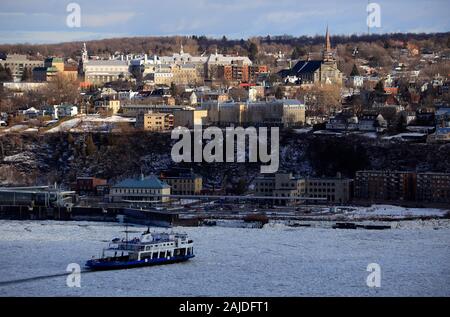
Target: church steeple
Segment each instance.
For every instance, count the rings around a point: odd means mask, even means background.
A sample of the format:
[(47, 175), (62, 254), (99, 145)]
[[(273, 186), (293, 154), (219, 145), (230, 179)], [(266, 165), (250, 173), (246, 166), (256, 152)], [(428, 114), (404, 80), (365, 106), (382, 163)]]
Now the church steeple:
[(87, 62), (88, 58), (89, 60), (88, 52), (86, 47), (86, 43), (83, 43), (81, 58), (83, 63)]
[(329, 28), (327, 24), (326, 33), (326, 40), (325, 47), (323, 53), (323, 61), (326, 62), (334, 61), (334, 59), (331, 44), (331, 40), (329, 30)]
[(327, 24), (326, 37), (326, 52), (331, 52), (331, 43), (329, 31), (328, 25)]

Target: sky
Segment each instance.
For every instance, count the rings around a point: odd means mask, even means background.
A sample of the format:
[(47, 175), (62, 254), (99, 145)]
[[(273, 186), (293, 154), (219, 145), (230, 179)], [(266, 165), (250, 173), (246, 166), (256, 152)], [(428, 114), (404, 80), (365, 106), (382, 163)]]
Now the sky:
[[(367, 32), (367, 0), (185, 0), (20, 0), (0, 0), (0, 43), (53, 43), (99, 39), (115, 37), (181, 35), (204, 35), (217, 38), (225, 35), (229, 38), (238, 39), (255, 36), (278, 35), (286, 34), (295, 36), (324, 34), (328, 23), (331, 34), (361, 34)], [(450, 32), (450, 0), (378, 0), (381, 10), (381, 27), (372, 29), (372, 33), (412, 32), (415, 33)], [(80, 27), (68, 27), (67, 22), (68, 12), (67, 7), (71, 2), (80, 6)]]

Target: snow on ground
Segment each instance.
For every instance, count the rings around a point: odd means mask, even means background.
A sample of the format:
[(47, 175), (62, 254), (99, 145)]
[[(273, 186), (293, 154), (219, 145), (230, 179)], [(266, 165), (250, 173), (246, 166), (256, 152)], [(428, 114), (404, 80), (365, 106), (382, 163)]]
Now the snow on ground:
[(310, 132), (314, 129), (312, 128), (304, 128), (300, 129), (294, 129), (294, 132), (298, 134), (305, 134)]
[(47, 133), (54, 133), (63, 132), (67, 132), (81, 123), (81, 119), (79, 118), (74, 118), (63, 122), (57, 126), (47, 131)]
[(375, 132), (369, 132), (365, 133), (357, 134), (359, 135), (366, 138), (372, 139), (376, 139), (378, 138), (378, 134)]
[(330, 135), (339, 136), (343, 135), (343, 134), (339, 132), (335, 132), (326, 130), (319, 130), (312, 133), (315, 135)]
[(72, 132), (95, 131), (99, 130), (103, 131), (107, 130), (115, 123), (133, 123), (137, 120), (134, 118), (127, 118), (119, 116), (102, 117), (98, 115), (89, 115), (85, 116), (80, 116), (61, 123), (61, 124), (47, 131), (47, 133), (66, 132)]
[(39, 129), (37, 128), (27, 128), (29, 129), (25, 129), (25, 130), (21, 132), (26, 133), (38, 133), (39, 131)]
[(6, 133), (15, 132), (19, 132), (28, 128), (28, 125), (15, 125), (11, 127), (6, 129), (1, 129), (0, 131)]
[(106, 122), (113, 123), (113, 122), (117, 123), (126, 122), (131, 123), (136, 122), (136, 119), (134, 118), (128, 118), (115, 115), (108, 117), (102, 117), (95, 115), (91, 115), (93, 116), (87, 116), (83, 117), (83, 121), (90, 122)]
[[(409, 230), (368, 231), (364, 230), (336, 230), (316, 228), (289, 228), (281, 226), (262, 229), (247, 229), (212, 227), (188, 228), (175, 228), (176, 231), (187, 232), (195, 241), (196, 258), (185, 263), (118, 271), (81, 273), (81, 288), (70, 288), (66, 286), (66, 277), (56, 277), (0, 286), (0, 296), (212, 296), (442, 296), (450, 296), (450, 229), (421, 228)], [(124, 228), (116, 224), (87, 222), (15, 221), (0, 221), (0, 281), (12, 280), (63, 273), (69, 263), (83, 263), (93, 255), (98, 255), (107, 240), (122, 236)], [(366, 284), (368, 263), (378, 263), (381, 267), (381, 288), (371, 289)], [(145, 230), (140, 227), (132, 229)]]
[(4, 162), (19, 163), (27, 162), (31, 162), (32, 160), (33, 154), (30, 152), (22, 152), (17, 154), (9, 156), (5, 156), (3, 159)]
[(409, 208), (397, 206), (385, 205), (374, 205), (368, 208), (362, 207), (357, 208), (354, 212), (349, 212), (356, 215), (365, 216), (381, 216), (404, 217), (419, 217), (436, 216), (440, 217), (444, 216), (447, 211), (441, 209), (419, 208)]
[(427, 134), (420, 133), (416, 133), (410, 132), (412, 133), (401, 133), (396, 135), (383, 137), (383, 140), (402, 139), (405, 138), (416, 138), (425, 137), (426, 135)]

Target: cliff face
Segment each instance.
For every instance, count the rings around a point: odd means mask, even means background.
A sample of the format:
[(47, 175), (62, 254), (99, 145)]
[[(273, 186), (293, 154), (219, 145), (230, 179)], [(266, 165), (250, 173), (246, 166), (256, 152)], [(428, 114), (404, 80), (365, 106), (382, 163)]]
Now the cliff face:
[[(136, 133), (132, 134), (72, 134), (63, 133), (42, 135), (5, 135), (0, 138), (0, 182), (4, 185), (27, 185), (60, 183), (67, 185), (74, 181), (77, 176), (95, 176), (115, 181), (125, 177), (138, 175), (142, 172), (146, 174), (155, 173), (163, 169), (175, 166), (189, 167), (203, 176), (206, 187), (218, 188), (224, 185), (235, 191), (242, 191), (242, 184), (248, 186), (259, 173), (261, 164), (217, 163), (212, 164), (184, 163), (176, 165), (171, 158), (172, 141), (169, 134)], [(346, 176), (353, 177), (356, 171), (362, 169), (381, 169), (450, 172), (450, 145), (414, 144), (385, 142), (352, 136), (342, 137), (302, 135), (284, 131), (280, 140), (280, 170), (289, 171), (303, 175), (332, 176), (339, 172)]]

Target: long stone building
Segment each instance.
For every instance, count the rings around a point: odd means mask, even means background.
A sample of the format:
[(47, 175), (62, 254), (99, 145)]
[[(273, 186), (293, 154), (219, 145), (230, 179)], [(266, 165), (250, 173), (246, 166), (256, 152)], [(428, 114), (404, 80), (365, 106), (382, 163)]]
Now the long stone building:
[(233, 124), (246, 126), (247, 125), (258, 125), (262, 124), (277, 125), (288, 127), (301, 125), (305, 123), (305, 105), (297, 100), (288, 100), (285, 99), (266, 102), (249, 102), (245, 103), (239, 102), (221, 103), (211, 102), (202, 104), (202, 109), (208, 111), (208, 122), (220, 125), (228, 125)]

